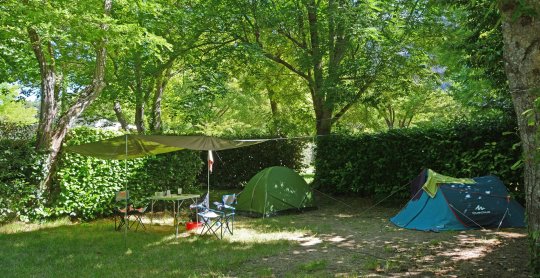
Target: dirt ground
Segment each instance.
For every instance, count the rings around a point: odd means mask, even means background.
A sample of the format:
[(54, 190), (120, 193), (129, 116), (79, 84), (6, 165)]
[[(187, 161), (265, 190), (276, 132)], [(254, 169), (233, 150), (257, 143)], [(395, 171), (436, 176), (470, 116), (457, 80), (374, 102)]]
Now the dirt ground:
[[(357, 198), (342, 199), (338, 202), (323, 204), (319, 209), (287, 218), (293, 227), (306, 227), (306, 232), (288, 239), (294, 242), (289, 250), (278, 255), (250, 262), (230, 275), (244, 277), (289, 277), (293, 276), (326, 277), (340, 276), (345, 277), (514, 277), (530, 277), (527, 267), (528, 259), (528, 247), (525, 229), (478, 230), (440, 233), (406, 230), (395, 226), (387, 220), (399, 211), (399, 208), (386, 208), (378, 206), (370, 209), (371, 205), (368, 201)], [(254, 220), (241, 218), (237, 220), (242, 231), (242, 226), (248, 226)], [(264, 220), (271, 222), (272, 218)]]

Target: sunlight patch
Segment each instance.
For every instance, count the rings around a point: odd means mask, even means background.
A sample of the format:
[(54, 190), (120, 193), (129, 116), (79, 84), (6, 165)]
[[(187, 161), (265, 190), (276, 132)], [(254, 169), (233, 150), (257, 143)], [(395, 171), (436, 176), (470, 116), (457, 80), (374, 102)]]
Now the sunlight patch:
[(305, 246), (309, 246), (323, 242), (322, 240), (308, 235), (304, 232), (296, 231), (286, 231), (266, 233), (262, 233), (252, 229), (239, 229), (235, 231), (234, 236), (226, 237), (229, 241), (234, 242), (242, 242), (246, 243), (257, 242), (255, 243), (268, 242), (282, 240), (300, 242), (301, 245)]
[(69, 219), (70, 218), (63, 218), (58, 220), (42, 223), (35, 223), (15, 222), (9, 223), (5, 225), (0, 227), (0, 234), (12, 234), (26, 232), (36, 231), (42, 229), (59, 227), (62, 226), (73, 225)]
[(528, 236), (524, 233), (511, 232), (499, 231), (492, 233), (492, 234), (506, 238), (513, 238), (511, 239), (522, 238), (526, 237)]
[(347, 214), (339, 213), (340, 214), (336, 214), (335, 217), (342, 218), (351, 218), (355, 216), (351, 214)]
[[(160, 240), (152, 243), (147, 244), (145, 247), (153, 247), (165, 244), (166, 243), (170, 242), (175, 239), (175, 234), (164, 237)], [(179, 233), (179, 237), (181, 236)]]

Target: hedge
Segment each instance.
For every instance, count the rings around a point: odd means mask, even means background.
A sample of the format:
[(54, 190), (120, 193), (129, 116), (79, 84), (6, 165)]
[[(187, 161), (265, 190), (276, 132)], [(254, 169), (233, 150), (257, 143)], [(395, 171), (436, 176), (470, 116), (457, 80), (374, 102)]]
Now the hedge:
[(41, 156), (36, 152), (33, 145), (28, 140), (14, 140), (2, 138), (0, 144), (0, 223), (12, 220), (18, 218), (27, 221), (29, 217), (34, 218), (34, 216), (43, 212), (40, 208), (37, 196), (37, 188), (38, 180), (36, 180), (41, 170)]
[(462, 122), (424, 128), (397, 129), (382, 133), (353, 136), (330, 136), (320, 137), (317, 142), (315, 163), (316, 171), (314, 183), (316, 187), (323, 191), (336, 194), (350, 194), (381, 199), (393, 194), (391, 199), (407, 200), (409, 196), (407, 183), (418, 175), (422, 169), (429, 168), (443, 174), (458, 177), (472, 177), (493, 174), (499, 176), (518, 199), (522, 200), (524, 192), (522, 170), (512, 170), (512, 166), (520, 159), (519, 137), (516, 131), (515, 121), (504, 119), (492, 119), (475, 122)]
[[(62, 152), (52, 188), (52, 203), (44, 205), (39, 202), (36, 189), (41, 175), (41, 163), (43, 156), (35, 152), (32, 139), (28, 135), (28, 129), (24, 127), (21, 135), (0, 140), (0, 167), (5, 170), (0, 173), (0, 223), (14, 219), (31, 220), (59, 217), (69, 215), (75, 218), (88, 220), (113, 213), (115, 192), (122, 190), (127, 182), (133, 202), (143, 204), (148, 202), (146, 198), (155, 192), (169, 189), (173, 191), (181, 187), (186, 192), (198, 193), (201, 189), (198, 184), (206, 183), (206, 152), (185, 150), (146, 158), (123, 160), (103, 160), (71, 153)], [(271, 166), (282, 165), (299, 170), (302, 166), (302, 149), (304, 145), (301, 141), (278, 140), (265, 142), (257, 145), (243, 148), (216, 152), (214, 158), (215, 162), (214, 171), (211, 178), (212, 186), (240, 187), (261, 169)], [(120, 135), (119, 133), (88, 128), (75, 128), (70, 131), (66, 140), (66, 145), (76, 145), (95, 141)], [(10, 132), (16, 129), (9, 127)]]
[[(304, 168), (302, 151), (306, 144), (304, 140), (273, 140), (254, 145), (240, 148), (214, 152), (214, 158), (213, 173), (211, 174), (210, 181), (211, 186), (227, 188), (240, 188), (252, 178), (257, 173), (265, 168), (273, 166), (286, 166), (299, 172)], [(199, 178), (201, 183), (206, 183), (207, 177), (206, 167)], [(202, 152), (201, 157), (205, 162), (207, 158), (207, 152)]]

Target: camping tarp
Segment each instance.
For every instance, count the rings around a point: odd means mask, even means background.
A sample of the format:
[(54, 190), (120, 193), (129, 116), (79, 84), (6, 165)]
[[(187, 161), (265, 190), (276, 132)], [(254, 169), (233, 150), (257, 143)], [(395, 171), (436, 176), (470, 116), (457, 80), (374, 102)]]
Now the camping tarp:
[(176, 151), (184, 149), (197, 150), (211, 150), (216, 151), (243, 147), (264, 142), (264, 139), (256, 140), (227, 140), (219, 138), (207, 136), (184, 136), (162, 135), (133, 135), (125, 135), (90, 143), (67, 147), (67, 151), (95, 157), (103, 159), (128, 159), (141, 157)]
[(256, 174), (246, 185), (244, 189), (238, 198), (236, 209), (241, 213), (257, 216), (268, 216), (282, 212), (289, 211), (299, 211), (314, 207), (312, 191), (303, 178), (294, 171), (286, 167), (274, 166), (263, 170)]
[[(524, 227), (525, 223), (524, 216), (524, 208), (517, 202), (510, 197), (507, 189), (499, 178), (492, 176), (472, 178), (473, 184), (460, 182), (456, 180), (452, 182), (448, 178), (446, 183), (436, 183), (438, 189), (433, 197), (428, 194), (425, 187), (416, 194), (399, 213), (390, 219), (391, 222), (400, 227), (419, 230), (429, 231), (462, 230), (484, 228), (515, 227)], [(435, 172), (427, 170), (420, 174), (428, 176), (424, 178), (420, 177), (414, 180), (429, 180), (429, 176)]]

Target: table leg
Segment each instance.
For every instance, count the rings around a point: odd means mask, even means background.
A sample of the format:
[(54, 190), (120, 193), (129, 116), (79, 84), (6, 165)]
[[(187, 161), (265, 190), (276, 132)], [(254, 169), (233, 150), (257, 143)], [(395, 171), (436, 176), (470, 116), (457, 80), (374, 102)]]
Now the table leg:
[(151, 202), (151, 213), (150, 217), (151, 223), (150, 225), (154, 224), (153, 223), (153, 207), (155, 202), (153, 199)]
[[(198, 227), (199, 223), (197, 209), (196, 211), (196, 215), (195, 213), (196, 217), (196, 224), (197, 226), (195, 227)], [(196, 206), (198, 203), (198, 197), (196, 197), (193, 199), (191, 200), (195, 202), (194, 203)]]
[(173, 205), (174, 219), (174, 224), (176, 232), (176, 238), (178, 238), (178, 214), (176, 206), (175, 208), (176, 204), (176, 201), (173, 201)]

